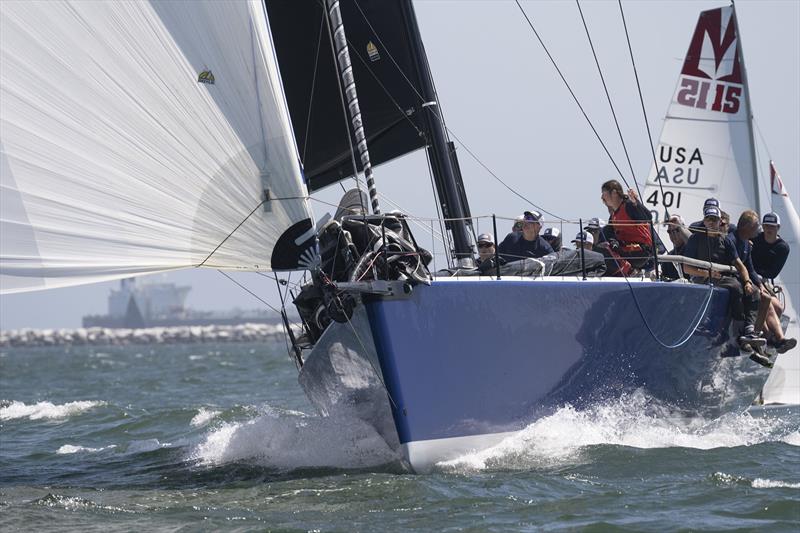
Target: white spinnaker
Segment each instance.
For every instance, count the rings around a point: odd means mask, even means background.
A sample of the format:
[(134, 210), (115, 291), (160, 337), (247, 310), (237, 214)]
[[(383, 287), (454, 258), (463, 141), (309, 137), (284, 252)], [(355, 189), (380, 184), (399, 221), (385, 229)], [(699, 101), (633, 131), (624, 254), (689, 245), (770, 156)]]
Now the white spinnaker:
[[(800, 302), (800, 218), (783, 186), (781, 179), (771, 161), (770, 166), (772, 210), (779, 215), (781, 222), (779, 236), (790, 245), (790, 252), (778, 282), (784, 288), (785, 306), (785, 314), (791, 318), (786, 333), (787, 337), (800, 338), (800, 327), (796, 311)], [(765, 404), (800, 404), (800, 348), (796, 348), (786, 353), (778, 356), (773, 369), (763, 389), (762, 399)]]
[[(0, 1), (0, 136), (0, 291), (7, 293), (87, 283), (194, 266), (248, 270), (269, 269), (272, 246), (287, 227), (311, 216), (262, 1), (256, 0), (229, 2), (94, 2), (40, 2)], [(203, 71), (212, 73), (215, 83), (198, 83)], [(268, 190), (272, 200), (258, 208)]]
[[(653, 212), (655, 222), (664, 222), (666, 210), (671, 215), (680, 214), (686, 222), (702, 219), (702, 207), (706, 198), (715, 197), (734, 220), (746, 209), (757, 209), (757, 183), (754, 170), (748, 103), (740, 53), (740, 41), (736, 32), (735, 15), (732, 7), (725, 7), (701, 13), (682, 68), (677, 87), (667, 113), (656, 153), (658, 166), (651, 169), (643, 194), (645, 205)], [(662, 233), (663, 242), (669, 243), (666, 233)]]

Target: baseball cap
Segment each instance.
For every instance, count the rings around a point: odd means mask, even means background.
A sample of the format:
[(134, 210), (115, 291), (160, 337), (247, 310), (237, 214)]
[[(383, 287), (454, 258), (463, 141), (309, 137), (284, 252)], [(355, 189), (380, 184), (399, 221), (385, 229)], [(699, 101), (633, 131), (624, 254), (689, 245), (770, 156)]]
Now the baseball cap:
[(685, 223), (683, 219), (680, 215), (672, 215), (668, 220), (663, 223), (664, 226), (674, 225), (681, 226), (685, 226)]
[(593, 244), (594, 241), (591, 233), (584, 231), (582, 231), (577, 233), (576, 237), (570, 242), (575, 243), (580, 243), (582, 239), (585, 243)]
[(720, 210), (718, 207), (711, 205), (705, 205), (703, 211), (704, 217), (713, 217), (720, 218), (721, 214)]
[(559, 237), (560, 236), (560, 232), (559, 228), (547, 227), (542, 234), (542, 237), (546, 239), (554, 239)]
[(719, 208), (720, 206), (718, 199), (712, 197), (707, 199), (706, 199), (704, 203), (704, 208), (706, 207), (713, 206)]
[(772, 212), (764, 215), (762, 221), (762, 225), (771, 225), (780, 226), (780, 218), (778, 214)]
[(542, 217), (541, 213), (537, 211), (525, 211), (523, 214), (523, 222), (539, 222)]
[(479, 235), (477, 241), (479, 244), (482, 243), (487, 243), (494, 244), (494, 240), (492, 235), (490, 234), (484, 233)]
[(595, 217), (590, 219), (583, 229), (586, 230), (599, 230), (600, 228), (600, 223), (599, 218)]

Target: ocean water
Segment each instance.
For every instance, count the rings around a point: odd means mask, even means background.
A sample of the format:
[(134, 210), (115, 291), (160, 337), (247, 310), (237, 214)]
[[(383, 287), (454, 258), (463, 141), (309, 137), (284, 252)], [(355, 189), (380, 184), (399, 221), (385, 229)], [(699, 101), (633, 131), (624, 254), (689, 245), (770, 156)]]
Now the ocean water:
[(619, 400), (578, 411), (568, 405), (491, 449), (478, 451), (439, 465), (431, 474), (412, 475), (372, 429), (356, 420), (318, 418), (297, 385), (297, 372), (283, 343), (5, 349), (0, 352), (0, 531), (259, 530), (286, 531), (498, 531), (579, 530), (656, 531), (682, 529), (800, 531), (800, 414), (796, 411), (756, 417), (738, 412), (716, 419), (676, 419), (644, 395), (635, 392)]

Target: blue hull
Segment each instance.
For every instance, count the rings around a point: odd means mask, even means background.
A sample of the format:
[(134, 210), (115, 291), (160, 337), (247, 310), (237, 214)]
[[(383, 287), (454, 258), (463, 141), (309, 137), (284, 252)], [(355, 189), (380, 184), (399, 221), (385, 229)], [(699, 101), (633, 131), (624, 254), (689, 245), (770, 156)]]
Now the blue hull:
[[(508, 280), (437, 280), (430, 286), (418, 286), (408, 298), (367, 298), (366, 309), (399, 440), (408, 455), (414, 443), (436, 442), (469, 443), (491, 442), (474, 437), (512, 433), (568, 402), (577, 408), (637, 389), (681, 412), (710, 414), (749, 406), (769, 372), (741, 356), (729, 341), (730, 320), (727, 316), (728, 291), (703, 286), (609, 280)], [(715, 375), (722, 366), (734, 364), (741, 378), (721, 390)], [(699, 325), (681, 347), (666, 349), (655, 338), (668, 345), (683, 339), (702, 315)], [(439, 454), (439, 447), (432, 457), (408, 458), (414, 467), (447, 456)]]

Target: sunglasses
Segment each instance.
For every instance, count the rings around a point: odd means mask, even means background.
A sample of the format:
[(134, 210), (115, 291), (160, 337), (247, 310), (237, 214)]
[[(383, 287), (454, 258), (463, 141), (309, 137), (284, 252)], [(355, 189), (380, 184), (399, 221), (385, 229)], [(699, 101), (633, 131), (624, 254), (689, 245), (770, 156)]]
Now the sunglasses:
[(490, 248), (494, 246), (492, 243), (479, 243), (478, 246), (479, 249)]

